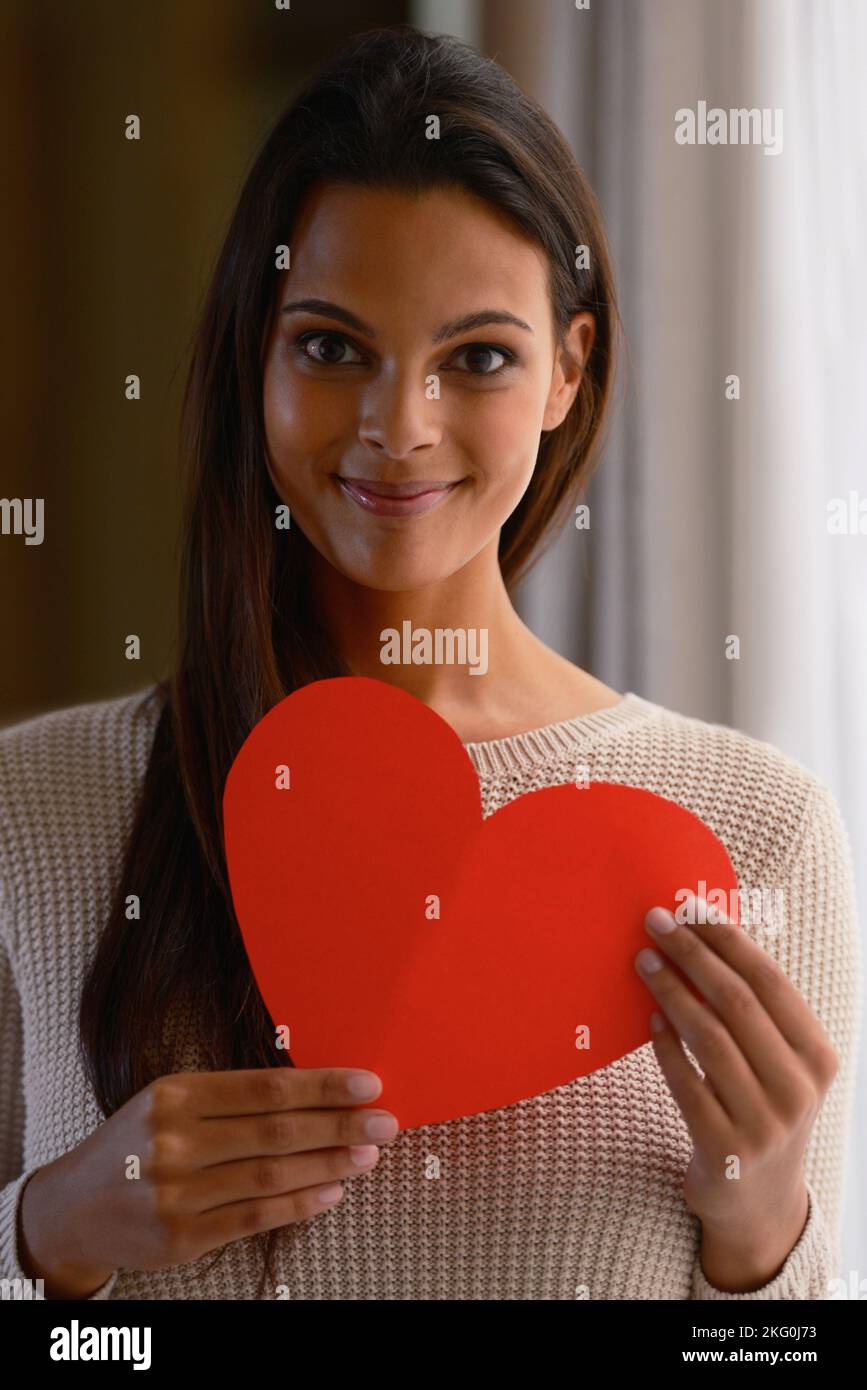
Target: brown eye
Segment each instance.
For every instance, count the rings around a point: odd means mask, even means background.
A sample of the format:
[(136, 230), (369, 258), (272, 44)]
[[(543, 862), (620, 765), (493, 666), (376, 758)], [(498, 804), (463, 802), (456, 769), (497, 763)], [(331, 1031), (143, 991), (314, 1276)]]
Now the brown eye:
[[(297, 341), (298, 347), (305, 358), (320, 365), (346, 365), (346, 360), (342, 355), (345, 349), (356, 351), (344, 336), (330, 331), (304, 334)], [(312, 342), (320, 344), (312, 352), (307, 349)], [(361, 362), (361, 357), (357, 356), (354, 362)]]
[[(479, 343), (469, 345), (459, 350), (456, 356), (460, 357), (466, 355), (468, 359), (468, 370), (472, 375), (487, 376), (494, 376), (512, 364), (515, 360), (515, 355), (503, 347)], [(491, 359), (500, 358), (500, 363), (495, 362), (491, 367)]]

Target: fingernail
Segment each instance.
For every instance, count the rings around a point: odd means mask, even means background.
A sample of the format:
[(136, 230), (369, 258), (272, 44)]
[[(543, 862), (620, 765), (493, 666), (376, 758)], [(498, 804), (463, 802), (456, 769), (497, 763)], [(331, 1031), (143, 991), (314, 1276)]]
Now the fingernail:
[(398, 1125), (394, 1116), (385, 1114), (371, 1116), (365, 1121), (364, 1129), (367, 1137), (376, 1141), (386, 1141), (392, 1139), (397, 1133)]
[(638, 954), (636, 958), (636, 965), (642, 972), (651, 973), (657, 971), (662, 968), (664, 963), (661, 957), (655, 952), (649, 949), (643, 949)]
[(650, 1022), (651, 1028), (654, 1033), (661, 1033), (665, 1028), (665, 1021), (661, 1014), (655, 1011), (651, 1015)]
[(660, 907), (653, 907), (645, 918), (645, 924), (647, 928), (656, 934), (663, 935), (673, 932), (676, 928), (677, 924), (672, 913)]
[(362, 1146), (351, 1146), (349, 1150), (351, 1160), (357, 1167), (367, 1167), (372, 1165), (376, 1160), (380, 1151), (376, 1145), (364, 1145)]
[(374, 1074), (369, 1072), (359, 1071), (350, 1075), (346, 1080), (347, 1090), (355, 1097), (359, 1099), (372, 1099), (379, 1094), (381, 1087), (380, 1079)]
[(332, 1204), (338, 1200), (343, 1195), (343, 1190), (341, 1184), (331, 1184), (319, 1190), (317, 1194), (317, 1198), (321, 1204), (326, 1205)]

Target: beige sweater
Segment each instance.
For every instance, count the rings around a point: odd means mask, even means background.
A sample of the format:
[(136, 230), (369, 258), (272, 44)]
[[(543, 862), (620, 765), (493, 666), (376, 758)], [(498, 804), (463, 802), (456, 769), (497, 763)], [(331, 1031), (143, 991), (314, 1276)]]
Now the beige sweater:
[[(682, 1182), (692, 1149), (688, 1130), (661, 1074), (650, 1042), (606, 1068), (504, 1109), (400, 1133), (373, 1171), (348, 1179), (340, 1206), (287, 1229), (275, 1296), (306, 1300), (351, 1299), (822, 1299), (840, 1270), (839, 1237), (845, 1150), (860, 1013), (860, 971), (850, 849), (835, 801), (821, 781), (772, 746), (725, 727), (687, 718), (629, 693), (615, 707), (530, 733), (466, 747), (479, 777), (485, 815), (531, 789), (574, 780), (576, 767), (587, 764), (590, 778), (643, 787), (677, 801), (702, 818), (726, 845), (741, 885), (781, 887), (785, 894), (786, 930), (763, 940), (825, 1026), (843, 1064), (814, 1126), (805, 1161), (811, 1210), (803, 1234), (776, 1279), (755, 1293), (725, 1294), (708, 1285), (698, 1258), (700, 1225), (683, 1200)], [(0, 732), (0, 1278), (24, 1277), (17, 1258), (16, 1217), (23, 1185), (34, 1171), (82, 1141), (103, 1117), (84, 1078), (77, 1052), (77, 1010), (84, 973), (106, 913), (155, 725), (155, 703), (145, 693), (61, 710)], [(253, 1299), (262, 1270), (260, 1248), (253, 1238), (233, 1243), (209, 1274), (213, 1257), (156, 1272), (118, 1270), (92, 1297), (99, 1299)], [(193, 1026), (176, 1070), (196, 1067)], [(428, 1178), (430, 1154), (439, 1159), (439, 1179)]]

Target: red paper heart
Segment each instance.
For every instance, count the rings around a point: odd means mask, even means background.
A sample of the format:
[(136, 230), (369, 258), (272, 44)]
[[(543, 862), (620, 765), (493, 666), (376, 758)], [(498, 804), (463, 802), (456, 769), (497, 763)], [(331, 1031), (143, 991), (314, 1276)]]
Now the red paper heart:
[[(369, 678), (347, 677), (314, 682), (280, 701), (251, 731), (230, 769), (223, 796), (225, 840), (231, 890), (248, 957), (274, 1024), (290, 1027), (290, 1054), (298, 1067), (368, 1067), (383, 1079), (378, 1101), (409, 1128), (503, 1107), (604, 1067), (648, 1042), (653, 998), (633, 968), (638, 949), (651, 944), (642, 922), (651, 905), (678, 906), (677, 890), (738, 889), (725, 847), (702, 821), (676, 803), (643, 789), (606, 783), (567, 784), (526, 793), (483, 821), (478, 776), (456, 733), (439, 715), (399, 688)], [(426, 916), (429, 894), (439, 897), (440, 919)], [(580, 1025), (589, 1027), (589, 1049), (576, 1045)], [(288, 768), (289, 787), (279, 788), (281, 766)]]

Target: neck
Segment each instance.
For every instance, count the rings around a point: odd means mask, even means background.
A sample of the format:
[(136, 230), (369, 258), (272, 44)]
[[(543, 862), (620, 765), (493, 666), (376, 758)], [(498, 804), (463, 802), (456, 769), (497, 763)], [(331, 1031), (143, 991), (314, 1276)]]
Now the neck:
[(313, 551), (310, 557), (310, 594), (320, 622), (352, 674), (371, 677), (399, 686), (439, 712), (477, 706), (482, 688), (486, 702), (523, 676), (530, 648), (539, 644), (517, 615), (506, 590), (497, 559), (497, 538), (458, 572), (437, 583), (407, 591), (374, 590), (351, 581)]

